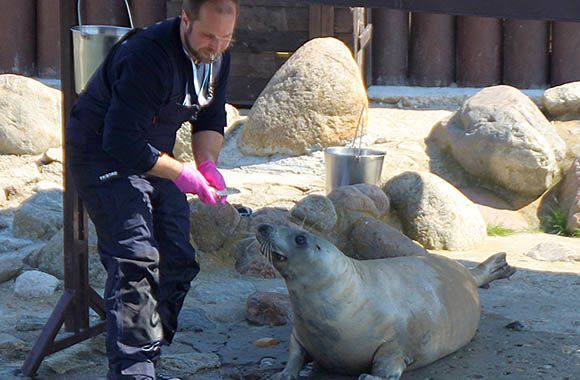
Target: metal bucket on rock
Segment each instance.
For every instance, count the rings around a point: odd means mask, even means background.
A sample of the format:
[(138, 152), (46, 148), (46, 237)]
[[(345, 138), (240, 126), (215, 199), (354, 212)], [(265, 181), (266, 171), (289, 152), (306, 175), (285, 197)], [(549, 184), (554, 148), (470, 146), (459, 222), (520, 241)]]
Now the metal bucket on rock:
[(133, 22), (131, 12), (127, 0), (124, 1), (128, 11), (131, 28), (125, 27), (102, 25), (82, 25), (81, 21), (80, 0), (77, 3), (77, 10), (79, 25), (71, 28), (73, 43), (75, 90), (79, 95), (91, 77), (104, 60), (111, 48), (126, 34), (133, 29)]
[(361, 127), (361, 132), (359, 140), (359, 147), (355, 148), (358, 133), (365, 107), (363, 106), (357, 125), (353, 142), (352, 147), (329, 147), (324, 150), (326, 182), (326, 190), (327, 194), (331, 192), (337, 187), (362, 183), (377, 185), (380, 179), (385, 155), (385, 152), (373, 149), (361, 148), (363, 132)]

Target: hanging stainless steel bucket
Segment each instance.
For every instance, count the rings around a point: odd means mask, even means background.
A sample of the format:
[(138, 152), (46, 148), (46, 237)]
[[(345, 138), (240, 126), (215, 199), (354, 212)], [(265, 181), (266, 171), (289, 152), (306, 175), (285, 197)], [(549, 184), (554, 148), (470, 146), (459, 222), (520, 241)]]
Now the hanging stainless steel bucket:
[(131, 28), (126, 27), (99, 25), (82, 25), (81, 21), (80, 6), (80, 0), (77, 2), (77, 10), (79, 25), (71, 28), (73, 43), (74, 65), (75, 91), (80, 94), (91, 77), (103, 61), (110, 50), (121, 38), (133, 28), (133, 23), (130, 9), (127, 0), (125, 2), (129, 15)]
[(380, 180), (385, 153), (379, 150), (343, 147), (330, 147), (325, 149), (326, 187), (326, 192), (329, 193), (338, 187), (348, 185), (363, 183), (377, 185)]

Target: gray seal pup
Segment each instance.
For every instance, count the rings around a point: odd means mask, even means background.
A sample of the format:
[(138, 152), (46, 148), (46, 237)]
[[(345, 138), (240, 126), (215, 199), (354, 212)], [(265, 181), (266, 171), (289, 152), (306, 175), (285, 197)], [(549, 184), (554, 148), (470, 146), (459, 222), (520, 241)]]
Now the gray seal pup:
[(425, 366), (459, 349), (472, 339), (479, 325), (480, 311), (478, 288), (494, 280), (511, 276), (516, 270), (507, 264), (504, 252), (494, 255), (471, 271), (453, 260), (435, 254), (368, 260), (358, 260), (347, 257), (330, 242), (300, 228), (260, 224), (256, 233), (261, 253), (271, 262), (284, 278), (289, 292), (294, 317), (289, 346), (289, 358), (283, 371), (273, 375), (272, 379), (296, 379), (308, 354), (318, 365), (338, 373), (359, 375), (359, 380), (398, 380), (405, 370)]

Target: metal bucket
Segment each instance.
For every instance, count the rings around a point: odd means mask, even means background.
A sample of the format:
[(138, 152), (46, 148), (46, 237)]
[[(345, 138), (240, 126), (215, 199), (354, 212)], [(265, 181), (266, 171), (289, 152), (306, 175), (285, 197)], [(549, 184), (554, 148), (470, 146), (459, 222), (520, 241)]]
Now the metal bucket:
[(104, 60), (111, 48), (127, 33), (133, 28), (133, 23), (130, 9), (127, 0), (125, 2), (129, 15), (131, 27), (108, 26), (102, 25), (82, 25), (81, 21), (80, 4), (80, 0), (77, 2), (77, 10), (79, 25), (71, 28), (73, 43), (75, 90), (79, 95), (91, 77)]
[(326, 192), (329, 193), (338, 187), (352, 184), (365, 183), (377, 185), (380, 179), (385, 153), (379, 150), (344, 147), (330, 147), (325, 149), (326, 187)]

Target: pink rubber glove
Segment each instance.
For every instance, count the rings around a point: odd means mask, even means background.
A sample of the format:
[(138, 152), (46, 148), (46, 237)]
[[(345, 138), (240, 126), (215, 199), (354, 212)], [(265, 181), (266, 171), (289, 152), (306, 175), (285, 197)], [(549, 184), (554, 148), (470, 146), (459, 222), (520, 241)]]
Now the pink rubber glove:
[[(214, 162), (210, 160), (208, 160), (198, 164), (197, 168), (211, 186), (218, 190), (226, 190), (226, 186), (224, 178), (218, 170)], [(227, 195), (222, 195), (218, 197), (220, 204), (225, 204), (227, 197)]]
[(174, 181), (179, 190), (185, 193), (190, 193), (197, 194), (201, 202), (211, 205), (216, 205), (216, 200), (217, 196), (215, 193), (210, 187), (207, 181), (201, 173), (191, 164), (185, 163), (179, 176)]

